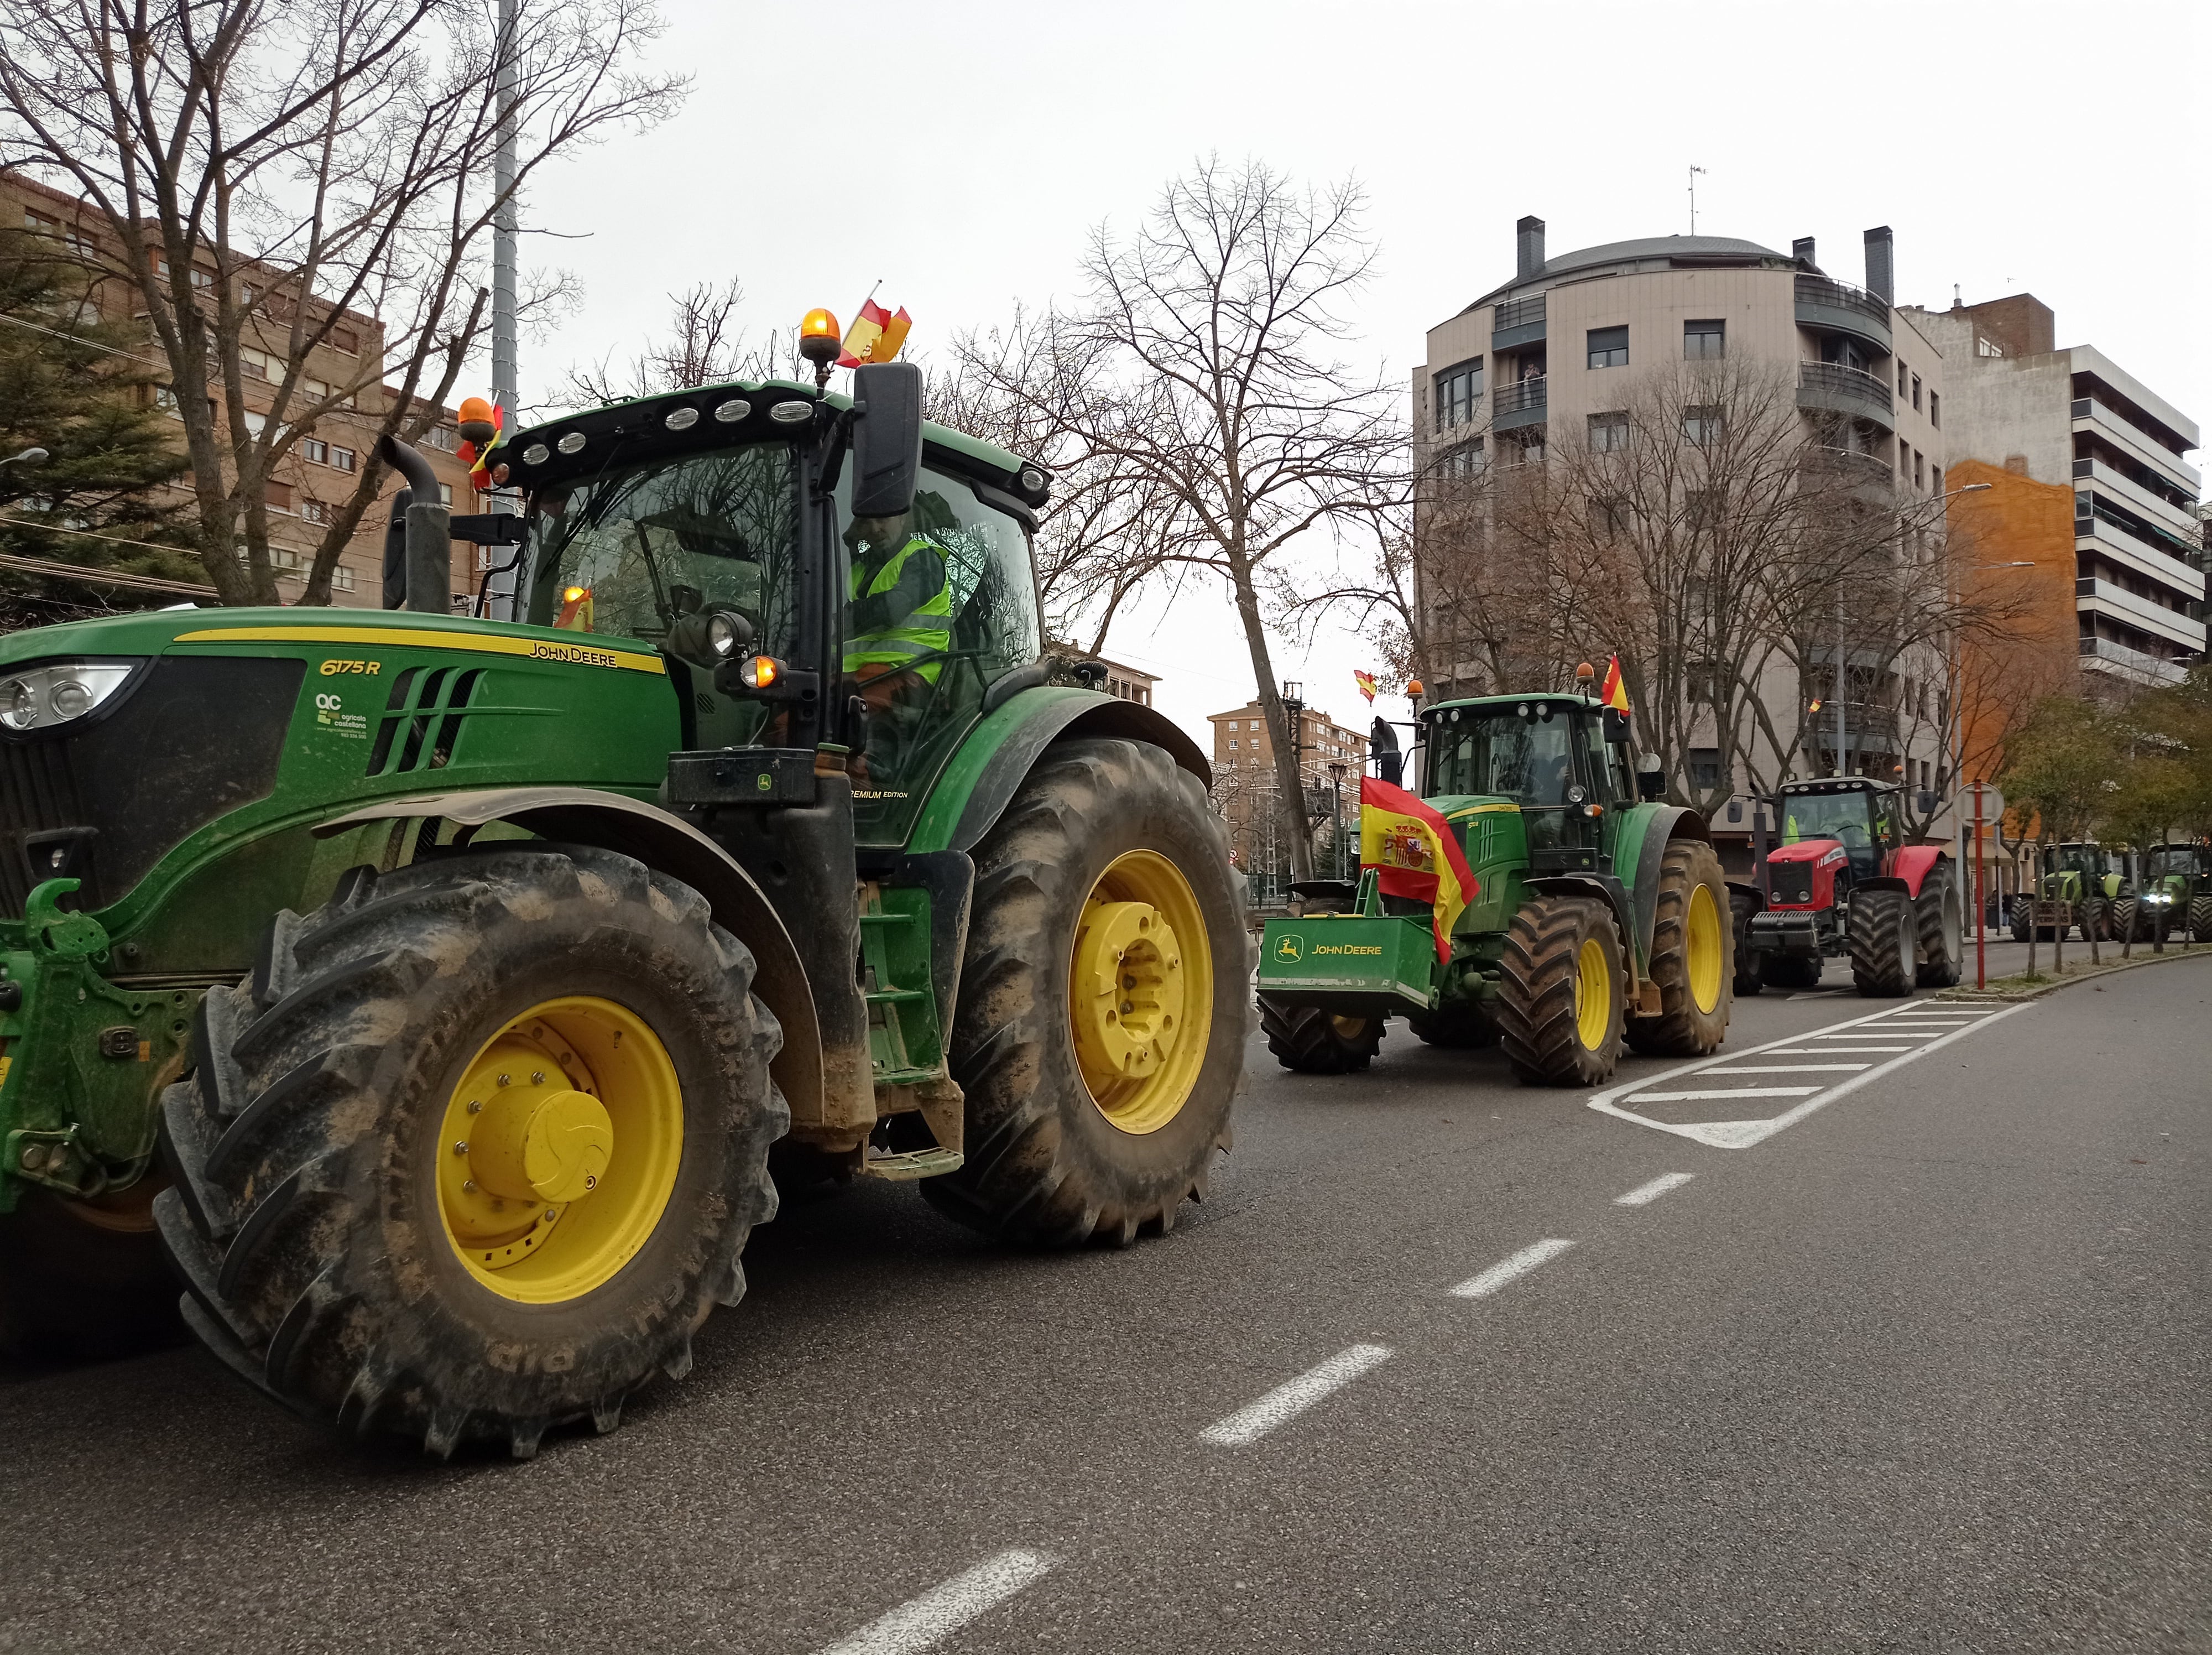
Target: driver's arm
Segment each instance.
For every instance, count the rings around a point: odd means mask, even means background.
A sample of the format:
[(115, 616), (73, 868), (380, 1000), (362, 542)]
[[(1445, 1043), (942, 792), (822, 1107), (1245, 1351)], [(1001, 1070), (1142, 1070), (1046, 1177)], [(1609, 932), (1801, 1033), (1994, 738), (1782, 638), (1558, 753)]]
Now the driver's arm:
[(938, 594), (945, 583), (945, 561), (927, 542), (921, 542), (907, 553), (895, 585), (879, 593), (871, 593), (854, 600), (848, 607), (848, 632), (850, 636), (876, 634), (894, 628)]

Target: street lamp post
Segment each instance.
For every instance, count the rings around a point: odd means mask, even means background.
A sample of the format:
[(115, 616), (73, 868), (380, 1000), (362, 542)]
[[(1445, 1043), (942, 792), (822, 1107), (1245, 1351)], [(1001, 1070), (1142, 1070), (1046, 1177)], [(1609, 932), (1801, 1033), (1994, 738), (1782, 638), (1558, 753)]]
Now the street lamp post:
[(25, 449), (14, 455), (0, 458), (0, 465), (21, 464), (35, 465), (43, 463), (50, 457), (48, 451), (42, 447), (34, 446)]
[(1332, 779), (1332, 876), (1341, 881), (1346, 877), (1342, 833), (1341, 786), (1347, 768), (1343, 762), (1331, 762), (1328, 767)]
[[(1280, 698), (1288, 722), (1295, 787), (1294, 818), (1301, 839), (1310, 849), (1310, 840), (1304, 794), (1302, 763), (1304, 700), (1302, 681), (1285, 681), (1280, 686)], [(1295, 845), (1292, 849), (1292, 873), (1296, 873)]]

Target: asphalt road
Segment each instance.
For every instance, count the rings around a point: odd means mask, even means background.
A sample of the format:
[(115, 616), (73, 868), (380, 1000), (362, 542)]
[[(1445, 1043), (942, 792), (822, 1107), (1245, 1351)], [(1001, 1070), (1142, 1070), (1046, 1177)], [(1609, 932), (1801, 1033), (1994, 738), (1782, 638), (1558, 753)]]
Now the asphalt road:
[[(896, 1651), (2212, 1650), (2212, 958), (2121, 974), (2008, 1012), (1948, 1013), (1825, 995), (1741, 1002), (1725, 1058), (1705, 1068), (1635, 1059), (1603, 1098), (1513, 1086), (1496, 1055), (1428, 1052), (1397, 1027), (1370, 1074), (1330, 1080), (1282, 1075), (1256, 1041), (1235, 1153), (1170, 1237), (1048, 1258), (1000, 1252), (935, 1217), (910, 1190), (872, 1184), (790, 1208), (750, 1249), (751, 1297), (705, 1330), (692, 1376), (637, 1399), (619, 1433), (562, 1439), (527, 1465), (340, 1445), (255, 1399), (193, 1349), (66, 1373), (0, 1374), (0, 1648), (9, 1650)], [(1758, 1121), (1744, 1147), (1683, 1129)]]

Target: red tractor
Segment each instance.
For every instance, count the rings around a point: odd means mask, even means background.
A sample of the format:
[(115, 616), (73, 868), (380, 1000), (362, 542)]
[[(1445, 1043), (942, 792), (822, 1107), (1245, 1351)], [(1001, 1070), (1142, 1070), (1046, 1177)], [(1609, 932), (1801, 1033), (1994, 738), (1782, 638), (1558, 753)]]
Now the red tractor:
[(1857, 992), (1864, 997), (1893, 997), (1959, 983), (1962, 970), (1962, 902), (1954, 868), (1940, 847), (1904, 844), (1899, 791), (1869, 779), (1846, 777), (1785, 784), (1770, 802), (1781, 842), (1763, 858), (1763, 886), (1732, 886), (1738, 934), (1736, 992), (1755, 992), (1762, 986), (1805, 988), (1818, 983), (1828, 957), (1848, 957)]

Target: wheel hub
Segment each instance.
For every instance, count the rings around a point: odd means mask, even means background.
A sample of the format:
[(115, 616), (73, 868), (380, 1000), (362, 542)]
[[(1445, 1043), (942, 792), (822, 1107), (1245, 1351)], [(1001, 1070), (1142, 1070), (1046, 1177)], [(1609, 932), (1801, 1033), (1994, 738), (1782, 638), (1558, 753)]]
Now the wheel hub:
[(1094, 901), (1087, 905), (1076, 955), (1074, 993), (1078, 1052), (1086, 1071), (1127, 1080), (1149, 1079), (1168, 1060), (1182, 1035), (1185, 1000), (1181, 948), (1172, 928), (1157, 908), (1143, 901)]

